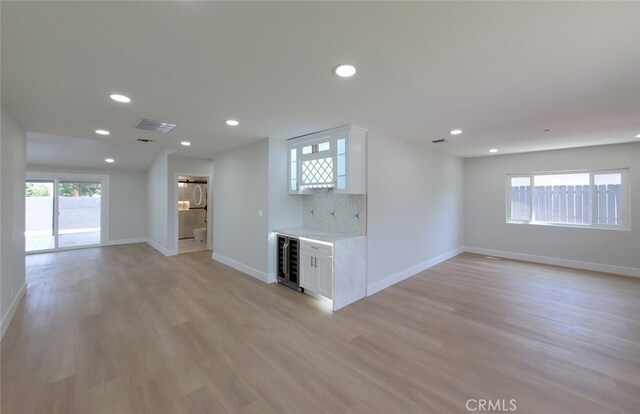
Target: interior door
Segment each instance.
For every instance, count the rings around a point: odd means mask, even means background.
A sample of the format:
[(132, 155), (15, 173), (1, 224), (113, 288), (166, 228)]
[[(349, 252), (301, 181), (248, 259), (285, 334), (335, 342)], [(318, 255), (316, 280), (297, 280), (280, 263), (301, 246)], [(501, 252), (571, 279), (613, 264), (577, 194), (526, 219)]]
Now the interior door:
[(179, 202), (178, 206), (179, 214), (179, 239), (189, 239), (194, 238), (194, 229), (207, 227), (207, 183), (203, 181), (191, 182), (188, 181), (178, 182), (179, 198)]
[(25, 192), (25, 251), (30, 252), (52, 250), (56, 248), (56, 244), (55, 195), (55, 180), (38, 180), (34, 179), (26, 181)]

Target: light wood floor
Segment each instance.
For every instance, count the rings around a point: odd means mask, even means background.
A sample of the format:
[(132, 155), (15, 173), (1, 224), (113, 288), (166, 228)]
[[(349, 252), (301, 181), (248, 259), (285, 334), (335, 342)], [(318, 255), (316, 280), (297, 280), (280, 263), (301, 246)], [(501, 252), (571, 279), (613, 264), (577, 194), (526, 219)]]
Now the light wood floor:
[(640, 280), (464, 254), (333, 314), (320, 301), (281, 286), (265, 284), (211, 260), (209, 251), (165, 258), (143, 244), (27, 256), (29, 288), (1, 344), (1, 413), (315, 413), (465, 413), (467, 399), (516, 399), (517, 413), (640, 413)]

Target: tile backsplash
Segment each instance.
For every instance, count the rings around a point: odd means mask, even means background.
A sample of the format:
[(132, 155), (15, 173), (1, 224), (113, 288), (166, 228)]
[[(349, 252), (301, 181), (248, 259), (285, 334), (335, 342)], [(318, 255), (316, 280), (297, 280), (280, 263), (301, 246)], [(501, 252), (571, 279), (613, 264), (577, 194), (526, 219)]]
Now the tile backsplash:
[(367, 231), (367, 195), (345, 194), (334, 194), (333, 190), (317, 190), (311, 195), (307, 195), (303, 196), (302, 208), (303, 208), (303, 222), (305, 227), (336, 233), (341, 233), (357, 235), (366, 235)]

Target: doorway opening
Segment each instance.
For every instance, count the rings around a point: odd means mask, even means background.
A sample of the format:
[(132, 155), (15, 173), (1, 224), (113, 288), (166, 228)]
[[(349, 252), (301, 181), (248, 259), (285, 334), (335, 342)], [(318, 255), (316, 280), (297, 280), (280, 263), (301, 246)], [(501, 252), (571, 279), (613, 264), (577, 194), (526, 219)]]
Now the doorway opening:
[(54, 251), (84, 247), (100, 246), (103, 235), (103, 228), (102, 193), (104, 188), (103, 179), (45, 178), (27, 178), (25, 188), (25, 251), (28, 253)]
[(196, 176), (184, 176), (178, 176), (178, 253), (181, 254), (208, 250), (208, 199), (209, 195), (208, 182), (208, 177)]

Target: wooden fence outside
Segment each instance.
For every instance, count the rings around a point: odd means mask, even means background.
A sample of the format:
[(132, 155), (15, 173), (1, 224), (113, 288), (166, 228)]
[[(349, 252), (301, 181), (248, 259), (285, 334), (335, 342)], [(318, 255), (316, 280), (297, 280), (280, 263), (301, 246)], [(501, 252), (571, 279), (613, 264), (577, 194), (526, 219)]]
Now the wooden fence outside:
[[(534, 187), (533, 202), (534, 209), (533, 216), (533, 221), (574, 224), (591, 224), (590, 185), (567, 186), (562, 185), (560, 186), (538, 186)], [(593, 224), (616, 225), (621, 225), (621, 184), (616, 185), (600, 185), (594, 186), (595, 214)], [(529, 220), (531, 204), (531, 186), (512, 186), (511, 218), (518, 220)]]

